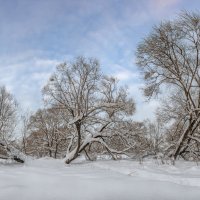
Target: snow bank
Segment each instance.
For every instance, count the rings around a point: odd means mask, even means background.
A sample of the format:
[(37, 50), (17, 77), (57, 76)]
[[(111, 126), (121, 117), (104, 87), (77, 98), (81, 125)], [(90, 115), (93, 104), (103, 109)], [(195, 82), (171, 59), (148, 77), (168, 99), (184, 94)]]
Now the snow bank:
[(193, 200), (199, 200), (200, 194), (200, 167), (194, 165), (194, 163), (178, 163), (177, 166), (163, 165), (158, 165), (152, 161), (146, 162), (141, 166), (138, 162), (125, 160), (121, 161), (103, 161), (74, 163), (69, 165), (65, 165), (62, 160), (46, 159), (40, 159), (36, 160), (29, 160), (27, 163), (18, 165), (10, 165), (0, 164), (0, 200), (74, 200), (135, 200), (174, 200), (184, 200), (188, 199)]
[(131, 176), (143, 178), (147, 180), (152, 180), (168, 182), (175, 183), (180, 185), (191, 186), (196, 186), (200, 187), (200, 166), (195, 166), (194, 167), (195, 163), (188, 163), (193, 165), (190, 167), (187, 162), (179, 162), (177, 165), (179, 166), (165, 165), (159, 165), (155, 162), (151, 161), (149, 162), (145, 162), (142, 165), (136, 162), (133, 162), (125, 160), (121, 160), (121, 161), (112, 162), (106, 161), (108, 162), (96, 162), (94, 165), (103, 169), (111, 170), (119, 173)]

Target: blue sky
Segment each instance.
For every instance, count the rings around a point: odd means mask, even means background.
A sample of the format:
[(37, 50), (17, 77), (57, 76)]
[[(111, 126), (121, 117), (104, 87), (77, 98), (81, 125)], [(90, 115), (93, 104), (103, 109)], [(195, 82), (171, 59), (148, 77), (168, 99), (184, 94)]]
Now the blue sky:
[(0, 84), (6, 86), (16, 97), (21, 106), (25, 109), (35, 110), (42, 105), (41, 89), (47, 81), (49, 77), (54, 70), (56, 65), (63, 61), (70, 60), (79, 55), (98, 58), (102, 64), (102, 69), (105, 73), (115, 75), (120, 79), (122, 84), (128, 84), (130, 93), (134, 98), (137, 104), (137, 111), (134, 119), (141, 120), (148, 118), (153, 118), (155, 109), (159, 105), (155, 99), (147, 103), (139, 88), (144, 84), (138, 72), (135, 62), (135, 50), (138, 44), (151, 30), (153, 25), (159, 24), (161, 20), (174, 19), (181, 10), (198, 11), (200, 7), (200, 0), (5, 0), (0, 0)]

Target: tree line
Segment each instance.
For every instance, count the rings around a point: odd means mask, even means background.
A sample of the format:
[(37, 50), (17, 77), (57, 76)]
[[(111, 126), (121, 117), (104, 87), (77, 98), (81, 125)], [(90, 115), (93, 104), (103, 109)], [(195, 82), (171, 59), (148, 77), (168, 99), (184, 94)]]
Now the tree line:
[(4, 87), (0, 87), (0, 158), (6, 159), (10, 158), (23, 163), (26, 155), (38, 157), (47, 156), (57, 158), (64, 158), (67, 165), (83, 153), (88, 160), (94, 160), (103, 155), (107, 155), (114, 159), (118, 159), (124, 156), (139, 159), (150, 156), (164, 160), (168, 159), (174, 161), (178, 158), (198, 161), (200, 157), (200, 134), (199, 130), (200, 118), (200, 29), (200, 17), (199, 13), (182, 12), (175, 20), (166, 21), (157, 26), (153, 27), (152, 32), (139, 43), (136, 53), (137, 65), (145, 81), (144, 94), (149, 99), (157, 96), (162, 103), (156, 112), (156, 120), (152, 122), (148, 121), (139, 122), (132, 120), (136, 107), (134, 100), (130, 95), (127, 87), (119, 85), (119, 81), (114, 77), (103, 74), (98, 60), (92, 58), (78, 57), (74, 61), (62, 63), (57, 67), (42, 91), (44, 104), (45, 106), (30, 115), (24, 116), (20, 120), (23, 125), (20, 132), (21, 136), (18, 140), (14, 139), (13, 134), (17, 121), (17, 104), (15, 99)]

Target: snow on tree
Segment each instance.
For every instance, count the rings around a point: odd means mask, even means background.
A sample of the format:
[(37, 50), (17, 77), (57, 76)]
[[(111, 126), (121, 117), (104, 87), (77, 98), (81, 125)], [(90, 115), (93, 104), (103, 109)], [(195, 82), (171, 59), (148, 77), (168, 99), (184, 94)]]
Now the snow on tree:
[(8, 92), (4, 86), (0, 88), (0, 158), (7, 159), (14, 159), (15, 161), (23, 163), (25, 158), (24, 154), (22, 154), (13, 144), (13, 140), (12, 142), (13, 137), (13, 133), (16, 123), (16, 119), (17, 105), (16, 101), (12, 95)]
[(100, 70), (99, 62), (95, 59), (88, 59), (80, 57), (71, 63), (63, 63), (58, 66), (56, 71), (52, 76), (43, 91), (45, 101), (52, 107), (65, 111), (67, 124), (71, 130), (68, 136), (69, 142), (68, 149), (67, 147), (65, 162), (68, 163), (77, 158), (80, 153), (87, 150), (88, 146), (93, 143), (99, 143), (114, 157), (115, 154), (121, 153), (132, 147), (129, 143), (126, 143), (126, 148), (120, 151), (111, 148), (106, 142), (106, 138), (110, 137), (114, 134), (119, 134), (123, 135), (123, 130), (116, 130), (116, 124), (117, 124), (133, 114), (135, 110), (135, 105), (133, 99), (128, 97), (127, 88), (123, 87), (119, 87), (115, 78), (104, 76)]
[[(146, 81), (145, 94), (148, 98), (163, 91), (165, 87), (165, 99), (168, 94), (169, 102), (165, 104), (168, 108), (165, 113), (166, 116), (174, 116), (175, 124), (173, 131), (177, 132), (176, 126), (180, 133), (178, 138), (169, 155), (175, 159), (176, 159), (184, 149), (185, 152), (192, 148), (194, 143), (198, 143), (200, 136), (197, 130), (200, 124), (200, 73), (199, 75), (200, 67), (199, 60), (200, 52), (200, 17), (199, 13), (194, 13), (182, 12), (176, 20), (164, 22), (158, 26), (154, 27), (152, 33), (139, 44), (137, 51), (137, 63), (141, 70), (144, 76), (144, 80)], [(200, 153), (195, 150), (194, 153)], [(181, 130), (179, 125), (182, 125)]]

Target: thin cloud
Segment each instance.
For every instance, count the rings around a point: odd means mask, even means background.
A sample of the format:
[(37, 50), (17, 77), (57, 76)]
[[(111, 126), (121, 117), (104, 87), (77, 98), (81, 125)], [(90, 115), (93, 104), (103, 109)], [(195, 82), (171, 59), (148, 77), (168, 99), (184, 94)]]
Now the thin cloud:
[[(144, 98), (139, 88), (143, 83), (134, 62), (134, 55), (135, 49), (138, 43), (150, 30), (153, 25), (160, 22), (164, 18), (168, 18), (168, 13), (171, 17), (180, 9), (184, 8), (186, 0), (140, 0), (142, 1), (132, 0), (117, 1), (115, 0), (79, 0), (75, 1), (65, 0), (47, 0), (36, 1), (32, 0), (21, 0), (16, 2), (4, 1), (1, 2), (0, 13), (0, 24), (1, 28), (0, 33), (0, 84), (5, 84), (23, 105), (36, 109), (41, 105), (41, 88), (45, 83), (57, 64), (61, 61), (70, 60), (75, 57), (80, 55), (98, 58), (102, 65), (102, 71), (106, 74), (115, 75), (122, 84), (130, 85), (130, 94), (135, 98), (137, 105), (138, 119), (146, 116), (144, 112), (148, 110), (148, 114), (156, 107), (153, 103), (143, 104)], [(188, 4), (187, 8), (198, 7), (199, 2), (194, 0), (195, 4)]]
[(158, 10), (163, 10), (170, 7), (176, 6), (180, 1), (181, 0), (153, 0), (151, 1), (152, 7), (153, 7)]
[(5, 85), (16, 97), (19, 103), (25, 107), (30, 106), (29, 109), (34, 109), (41, 105), (41, 89), (47, 81), (51, 74), (55, 70), (55, 66), (60, 63), (58, 60), (52, 60), (34, 56), (30, 57), (30, 54), (24, 54), (23, 56), (19, 56), (13, 57), (10, 61), (8, 56), (6, 64), (0, 63), (0, 85)]
[(181, 1), (182, 0), (153, 0), (149, 1), (149, 12), (151, 13), (152, 17), (156, 18), (161, 19), (164, 17), (171, 15), (173, 16), (175, 14), (175, 10), (176, 10), (178, 6)]

